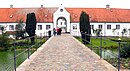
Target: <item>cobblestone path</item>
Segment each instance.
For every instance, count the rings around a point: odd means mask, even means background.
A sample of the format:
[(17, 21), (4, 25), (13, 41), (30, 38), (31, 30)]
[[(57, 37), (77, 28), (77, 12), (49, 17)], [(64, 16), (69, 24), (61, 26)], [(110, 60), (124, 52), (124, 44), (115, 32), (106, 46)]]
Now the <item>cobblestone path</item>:
[(52, 37), (41, 47), (40, 47), (38, 51), (34, 53), (35, 54), (31, 56), (29, 60), (25, 61), (18, 69), (17, 67), (17, 71), (117, 71), (117, 69), (112, 66), (108, 63), (102, 59), (98, 58), (100, 57), (98, 56), (88, 48), (86, 47), (77, 40), (70, 35), (68, 34), (63, 34), (60, 36), (56, 36)]

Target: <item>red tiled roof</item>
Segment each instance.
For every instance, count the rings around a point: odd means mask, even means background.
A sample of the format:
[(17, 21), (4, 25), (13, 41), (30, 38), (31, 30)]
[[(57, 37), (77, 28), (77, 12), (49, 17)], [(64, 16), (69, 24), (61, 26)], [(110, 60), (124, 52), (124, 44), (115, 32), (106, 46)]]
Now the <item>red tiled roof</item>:
[[(79, 22), (79, 18), (81, 13), (81, 11), (86, 11), (84, 12), (88, 13), (91, 18), (91, 22), (130, 22), (130, 9), (120, 9), (112, 8), (109, 10), (105, 8), (78, 8), (74, 9), (72, 8), (68, 8), (67, 10), (71, 15), (73, 18), (74, 19), (70, 21), (74, 22), (72, 21), (77, 22)], [(77, 15), (77, 19), (76, 17)]]
[[(84, 11), (89, 14), (89, 15), (91, 18), (91, 22), (130, 22), (130, 9), (123, 9), (111, 8), (110, 10), (105, 8), (66, 8), (66, 10), (70, 13), (71, 17), (71, 22), (79, 22), (79, 18), (82, 11)], [(26, 19), (26, 14), (31, 12), (35, 12), (37, 20), (37, 22), (53, 22), (53, 13), (59, 8), (0, 8), (0, 22), (18, 22), (21, 18), (25, 23)]]
[(52, 22), (53, 21), (52, 18), (53, 13), (58, 9), (56, 8), (57, 9), (53, 8), (42, 8), (44, 9), (38, 8), (11, 8), (13, 9), (9, 8), (0, 8), (0, 22), (18, 22), (21, 18), (25, 23), (26, 19), (26, 15), (29, 13), (34, 12), (36, 14), (37, 22)]

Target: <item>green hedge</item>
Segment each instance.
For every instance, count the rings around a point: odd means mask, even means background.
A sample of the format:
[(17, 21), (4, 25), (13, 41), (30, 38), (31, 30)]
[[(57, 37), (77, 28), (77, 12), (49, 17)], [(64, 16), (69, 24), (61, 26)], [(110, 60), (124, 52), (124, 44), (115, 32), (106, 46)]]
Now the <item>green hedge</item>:
[[(120, 37), (121, 38), (121, 42), (130, 42), (130, 39), (126, 37)], [(119, 37), (109, 37), (107, 38), (110, 39), (110, 40), (118, 42)]]

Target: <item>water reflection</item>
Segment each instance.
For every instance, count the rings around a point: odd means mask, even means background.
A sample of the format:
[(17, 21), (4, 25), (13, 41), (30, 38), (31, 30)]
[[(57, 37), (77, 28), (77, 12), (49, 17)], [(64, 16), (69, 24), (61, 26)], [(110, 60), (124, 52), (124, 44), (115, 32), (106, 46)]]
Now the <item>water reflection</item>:
[[(117, 52), (116, 50), (110, 50), (106, 49), (108, 50), (102, 50), (102, 57), (105, 59), (113, 58), (117, 58), (118, 53)], [(98, 49), (94, 49), (94, 52), (99, 55), (100, 54), (100, 50)]]
[[(0, 71), (9, 71), (13, 71), (14, 67), (14, 62), (13, 58), (14, 56), (14, 52), (12, 51), (6, 51), (4, 52), (0, 52)], [(27, 60), (27, 57), (28, 53), (26, 52), (24, 53), (19, 56), (18, 57), (16, 62), (17, 62), (16, 66), (18, 67), (26, 58)], [(17, 53), (17, 54), (25, 50), (20, 50), (15, 52)], [(30, 53), (34, 52), (34, 50), (30, 52)], [(5, 70), (5, 69), (6, 69), (7, 70)]]

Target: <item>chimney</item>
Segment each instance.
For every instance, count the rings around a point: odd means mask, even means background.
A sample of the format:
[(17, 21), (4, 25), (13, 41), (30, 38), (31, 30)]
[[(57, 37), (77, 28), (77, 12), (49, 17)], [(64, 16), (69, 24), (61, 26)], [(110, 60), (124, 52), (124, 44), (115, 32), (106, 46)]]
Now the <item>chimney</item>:
[(41, 8), (43, 8), (43, 5), (41, 5)]
[(110, 9), (110, 5), (106, 5), (106, 9)]
[(11, 10), (13, 7), (13, 5), (10, 5)]

